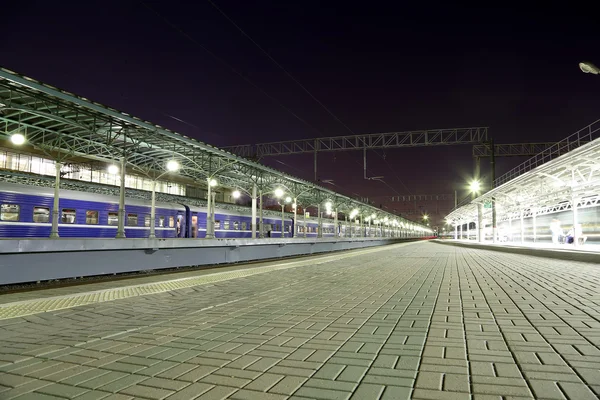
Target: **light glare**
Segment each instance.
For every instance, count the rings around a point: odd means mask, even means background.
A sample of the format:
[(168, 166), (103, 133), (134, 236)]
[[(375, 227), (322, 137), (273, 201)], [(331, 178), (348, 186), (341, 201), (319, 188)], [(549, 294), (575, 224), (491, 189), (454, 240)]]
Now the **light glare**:
[(115, 175), (119, 173), (119, 167), (113, 164), (114, 165), (110, 165), (107, 170), (108, 170), (109, 173)]
[(280, 188), (276, 188), (274, 192), (275, 196), (279, 198), (283, 196), (284, 195), (284, 191)]
[(238, 199), (241, 195), (240, 191), (239, 190), (235, 190), (232, 192), (232, 196), (234, 199)]
[(180, 167), (179, 163), (175, 160), (169, 160), (166, 165), (167, 170), (173, 172), (179, 170)]
[(212, 187), (218, 186), (217, 185), (218, 183), (216, 179), (212, 179), (209, 181), (209, 185)]
[(21, 145), (25, 143), (25, 137), (24, 135), (19, 133), (14, 133), (16, 134), (11, 135), (11, 142), (16, 145)]

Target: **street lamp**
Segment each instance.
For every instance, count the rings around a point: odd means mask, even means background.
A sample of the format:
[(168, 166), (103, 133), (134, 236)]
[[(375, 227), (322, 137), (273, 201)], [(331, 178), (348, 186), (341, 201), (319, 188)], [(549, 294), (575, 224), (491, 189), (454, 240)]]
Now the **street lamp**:
[(481, 188), (481, 184), (480, 183), (478, 180), (474, 180), (470, 182), (469, 187), (472, 193), (477, 193), (479, 192)]
[(207, 177), (207, 227), (206, 231), (205, 238), (211, 239), (215, 238), (214, 225), (214, 213), (215, 193), (211, 190), (218, 185), (218, 181), (211, 177)]
[(580, 69), (585, 73), (589, 73), (597, 75), (600, 74), (600, 69), (590, 62), (580, 62), (579, 65)]
[[(155, 214), (156, 192), (156, 185), (158, 180), (164, 175), (171, 172), (177, 172), (180, 168), (180, 164), (175, 160), (169, 160), (165, 166), (167, 170), (155, 177), (152, 182), (151, 212), (150, 219), (150, 228), (149, 239), (156, 239), (155, 230), (156, 220)], [(115, 165), (110, 165), (109, 170), (114, 167), (118, 169)]]
[(24, 135), (20, 133), (16, 133), (10, 136), (10, 138), (12, 143), (16, 145), (21, 145), (25, 143), (26, 139)]
[[(284, 231), (283, 229), (285, 226), (285, 200), (283, 199), (282, 198), (285, 193), (282, 188), (278, 188), (273, 192), (277, 198), (278, 201), (281, 206), (281, 237), (285, 237)], [(289, 195), (287, 198), (290, 199)]]
[(285, 202), (291, 202), (291, 197), (289, 197), (289, 196), (284, 199), (282, 198), (285, 194), (282, 188), (276, 188), (274, 192), (275, 196), (279, 199), (279, 203), (281, 206), (281, 238), (285, 237), (284, 233), (284, 229), (285, 225), (284, 222), (285, 218), (284, 214), (285, 206)]
[(119, 172), (119, 167), (117, 165), (111, 164), (107, 169), (108, 173), (114, 175), (118, 174)]

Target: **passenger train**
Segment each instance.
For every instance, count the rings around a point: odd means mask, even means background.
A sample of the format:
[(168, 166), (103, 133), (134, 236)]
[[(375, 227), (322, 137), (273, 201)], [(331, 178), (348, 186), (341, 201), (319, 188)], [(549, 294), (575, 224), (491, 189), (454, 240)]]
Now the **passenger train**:
[[(50, 236), (54, 195), (53, 188), (31, 186), (12, 183), (0, 182), (0, 238), (46, 238)], [(59, 199), (59, 237), (104, 238), (115, 238), (118, 226), (118, 197), (61, 189)], [(191, 205), (157, 202), (155, 210), (155, 233), (157, 238), (204, 238), (206, 234), (206, 208)], [(251, 223), (250, 208), (246, 213), (223, 209), (215, 206), (215, 238), (240, 238), (251, 237)], [(150, 230), (150, 201), (127, 198), (125, 204), (125, 233), (127, 238), (147, 238)], [(284, 236), (289, 237), (295, 228), (298, 236), (303, 237), (306, 229), (306, 237), (317, 237), (318, 222), (315, 218), (306, 219), (306, 227), (303, 217), (298, 217), (298, 226), (294, 228), (294, 220), (288, 216), (284, 220)], [(281, 237), (281, 218), (270, 216), (263, 216), (263, 229), (266, 237)], [(324, 219), (323, 224), (323, 237), (334, 236), (334, 223)], [(344, 235), (345, 227), (341, 223), (337, 233)]]

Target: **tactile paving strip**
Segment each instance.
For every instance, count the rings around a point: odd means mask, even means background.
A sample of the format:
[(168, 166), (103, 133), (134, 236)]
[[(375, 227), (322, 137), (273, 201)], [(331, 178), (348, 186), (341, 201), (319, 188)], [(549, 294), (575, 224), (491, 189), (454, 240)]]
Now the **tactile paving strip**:
[(272, 266), (260, 267), (242, 270), (225, 272), (144, 284), (60, 296), (7, 303), (0, 305), (0, 320), (13, 318), (85, 305), (165, 292), (255, 275), (280, 270), (309, 265), (315, 265), (339, 260), (357, 255), (391, 249), (388, 245), (374, 249), (368, 249), (348, 254), (338, 254), (331, 256), (327, 256), (316, 259), (283, 263)]

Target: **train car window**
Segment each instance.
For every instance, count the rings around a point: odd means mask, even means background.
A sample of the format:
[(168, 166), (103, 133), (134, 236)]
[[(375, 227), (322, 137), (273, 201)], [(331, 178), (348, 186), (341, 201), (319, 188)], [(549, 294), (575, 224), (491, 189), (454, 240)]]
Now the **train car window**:
[(169, 216), (169, 227), (171, 228), (175, 227), (175, 220), (174, 216)]
[(234, 221), (234, 230), (239, 230), (239, 223), (238, 221)]
[(46, 223), (50, 222), (50, 209), (47, 207), (43, 207), (36, 206), (33, 210), (33, 222), (40, 223)]
[(149, 227), (150, 225), (150, 216), (148, 215), (147, 214), (144, 218), (144, 225), (145, 227)]
[(164, 227), (165, 216), (164, 218), (164, 216), (160, 216), (159, 219), (159, 227)]
[(109, 212), (108, 215), (108, 225), (118, 225), (118, 213), (116, 212)]
[(220, 225), (220, 220), (215, 220), (214, 227), (214, 229), (220, 229), (221, 223)]
[(99, 212), (94, 210), (87, 210), (86, 213), (86, 224), (94, 224), (94, 225), (99, 223)]
[(242, 222), (241, 226), (241, 230), (247, 230), (247, 222)]
[(228, 220), (224, 221), (223, 222), (223, 229), (225, 230), (229, 230), (230, 228), (230, 221), (226, 221)]
[(66, 224), (73, 224), (75, 223), (76, 211), (75, 209), (62, 209), (61, 218), (61, 223)]
[(130, 226), (137, 226), (138, 224), (138, 214), (128, 213), (127, 216), (127, 225)]
[(0, 207), (0, 220), (3, 221), (19, 221), (20, 207), (19, 205), (13, 204), (2, 204)]

